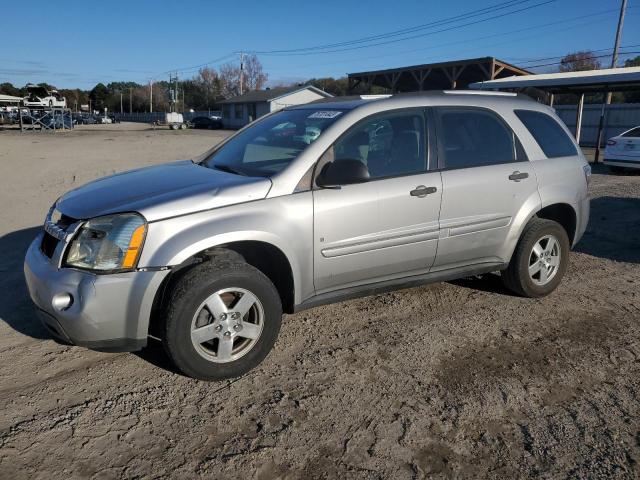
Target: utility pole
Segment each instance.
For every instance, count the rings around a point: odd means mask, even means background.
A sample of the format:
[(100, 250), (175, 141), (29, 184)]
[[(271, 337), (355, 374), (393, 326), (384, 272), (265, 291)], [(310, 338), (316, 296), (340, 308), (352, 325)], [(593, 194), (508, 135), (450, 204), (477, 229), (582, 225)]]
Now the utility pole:
[(131, 86), (130, 89), (130, 98), (129, 113), (132, 114), (132, 90), (133, 90)]
[[(169, 77), (169, 83), (171, 94), (171, 101), (172, 111), (177, 112), (178, 96), (178, 76), (177, 71), (174, 77), (170, 72)], [(171, 88), (173, 82), (174, 86)]]
[(153, 111), (153, 80), (150, 80), (149, 84), (150, 98), (150, 113), (154, 112)]
[[(616, 68), (618, 57), (618, 53), (627, 5), (627, 0), (622, 0), (615, 40), (614, 47), (612, 55), (611, 68)], [(608, 90), (606, 93), (606, 99), (602, 105), (598, 128), (596, 144), (596, 149), (594, 163), (598, 163), (600, 155), (600, 148), (605, 122), (606, 106), (611, 104), (612, 93)]]
[(121, 112), (121, 116), (123, 113), (123, 95), (121, 91), (120, 94), (120, 102)]
[(242, 95), (243, 93), (243, 83), (244, 63), (244, 54), (245, 53), (241, 52), (239, 53), (240, 59), (240, 66), (239, 79), (240, 83), (239, 88), (239, 94)]

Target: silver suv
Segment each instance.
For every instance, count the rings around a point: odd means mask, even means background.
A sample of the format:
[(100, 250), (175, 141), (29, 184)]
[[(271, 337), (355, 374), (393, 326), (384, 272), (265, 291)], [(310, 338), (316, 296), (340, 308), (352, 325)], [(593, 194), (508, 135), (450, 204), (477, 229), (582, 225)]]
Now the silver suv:
[(264, 359), (277, 339), (282, 315), (327, 303), (422, 284), (497, 271), (513, 293), (534, 298), (553, 292), (567, 269), (570, 248), (580, 240), (589, 219), (588, 183), (591, 170), (571, 136), (550, 108), (515, 94), (448, 91), (375, 98), (339, 99), (287, 108), (257, 120), (199, 158), (131, 171), (94, 181), (59, 198), (48, 213), (43, 230), (26, 252), (25, 273), (31, 296), (45, 325), (53, 335), (74, 344), (111, 352), (143, 349), (149, 337), (160, 339), (173, 362), (184, 374), (203, 379), (219, 379), (242, 375)]

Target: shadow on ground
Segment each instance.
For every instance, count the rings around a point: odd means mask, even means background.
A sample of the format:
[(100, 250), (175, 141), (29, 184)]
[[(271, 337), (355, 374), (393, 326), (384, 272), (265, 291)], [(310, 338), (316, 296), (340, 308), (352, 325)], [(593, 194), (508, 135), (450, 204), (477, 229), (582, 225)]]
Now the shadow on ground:
[(6, 234), (0, 237), (0, 319), (18, 332), (36, 339), (47, 339), (52, 338), (41, 324), (34, 311), (28, 292), (23, 273), (23, 262), (27, 248), (41, 229), (41, 227), (31, 227)]
[(605, 196), (596, 198), (591, 201), (591, 213), (588, 227), (582, 239), (575, 248), (575, 251), (610, 260), (632, 263), (640, 263), (640, 198), (630, 198)]

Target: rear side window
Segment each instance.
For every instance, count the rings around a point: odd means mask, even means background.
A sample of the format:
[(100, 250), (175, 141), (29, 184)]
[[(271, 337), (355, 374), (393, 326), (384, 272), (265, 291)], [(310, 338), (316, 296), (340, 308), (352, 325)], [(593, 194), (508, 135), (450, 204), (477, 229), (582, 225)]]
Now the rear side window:
[(550, 116), (541, 112), (526, 110), (516, 110), (515, 113), (532, 135), (544, 153), (547, 158), (553, 158), (577, 155), (577, 151), (575, 145), (556, 120)]
[(439, 120), (437, 131), (439, 147), (439, 156), (444, 162), (443, 168), (465, 168), (514, 162), (519, 160), (524, 160), (519, 144), (513, 133), (505, 123), (495, 114), (487, 110), (478, 108), (456, 107), (441, 107), (437, 109)]
[(623, 137), (640, 137), (640, 127), (636, 127), (626, 132), (621, 135)]

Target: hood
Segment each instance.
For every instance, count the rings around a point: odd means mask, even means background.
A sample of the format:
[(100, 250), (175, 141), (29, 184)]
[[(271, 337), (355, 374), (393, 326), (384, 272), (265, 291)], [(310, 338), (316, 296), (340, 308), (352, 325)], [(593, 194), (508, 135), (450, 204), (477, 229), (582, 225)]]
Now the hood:
[(161, 219), (263, 198), (266, 197), (272, 182), (267, 178), (241, 176), (204, 167), (189, 161), (182, 161), (129, 171), (102, 178), (71, 191), (62, 196), (57, 203), (58, 210), (70, 217), (77, 219), (87, 219), (112, 213), (135, 211), (141, 213), (149, 222)]

